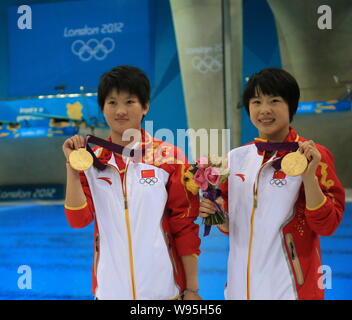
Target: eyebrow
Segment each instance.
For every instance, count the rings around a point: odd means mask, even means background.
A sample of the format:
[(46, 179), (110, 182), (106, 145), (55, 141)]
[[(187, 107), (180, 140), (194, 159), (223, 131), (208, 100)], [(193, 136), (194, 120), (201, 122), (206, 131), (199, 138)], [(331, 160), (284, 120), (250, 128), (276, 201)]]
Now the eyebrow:
[[(124, 99), (135, 99), (139, 98), (135, 95), (131, 94)], [(108, 97), (106, 99), (110, 100), (112, 99), (117, 100), (117, 97), (114, 95), (110, 96), (106, 96)]]
[[(268, 96), (272, 98), (279, 98), (282, 96), (278, 95), (269, 94)], [(249, 99), (258, 99), (262, 97), (259, 96), (254, 96)]]

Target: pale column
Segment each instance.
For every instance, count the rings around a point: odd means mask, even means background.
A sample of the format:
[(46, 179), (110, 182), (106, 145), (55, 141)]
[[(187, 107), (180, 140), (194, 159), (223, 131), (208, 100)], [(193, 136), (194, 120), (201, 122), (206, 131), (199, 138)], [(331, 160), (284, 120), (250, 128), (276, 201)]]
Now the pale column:
[[(223, 2), (219, 0), (170, 0), (171, 4), (179, 56), (187, 114), (189, 128), (196, 130), (204, 128), (210, 139), (210, 129), (222, 129), (226, 128), (226, 120), (223, 66), (224, 62), (223, 51), (223, 29), (222, 8)], [(207, 148), (195, 142), (195, 138), (191, 144), (194, 159), (205, 155), (207, 151), (214, 153), (214, 144), (218, 151), (219, 155), (225, 155), (230, 147), (225, 135), (220, 132), (217, 143), (213, 140)], [(226, 113), (235, 119), (237, 112), (234, 104), (238, 102), (238, 91), (228, 102), (232, 103), (232, 108), (236, 111)], [(240, 78), (239, 69), (234, 67), (231, 62), (233, 70), (228, 73), (230, 81), (234, 77)], [(233, 90), (235, 82), (230, 82), (228, 88)], [(228, 51), (232, 58), (232, 48), (231, 43)], [(238, 27), (235, 33), (241, 34)], [(232, 131), (238, 133), (238, 127), (236, 124), (236, 131)], [(214, 139), (214, 130), (211, 135)], [(238, 0), (232, 2), (242, 3)]]

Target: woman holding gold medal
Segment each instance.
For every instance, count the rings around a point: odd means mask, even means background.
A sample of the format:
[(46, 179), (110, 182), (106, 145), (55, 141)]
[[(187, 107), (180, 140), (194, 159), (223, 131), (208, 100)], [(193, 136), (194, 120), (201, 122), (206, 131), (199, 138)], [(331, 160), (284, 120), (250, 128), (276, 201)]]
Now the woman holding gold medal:
[[(141, 122), (149, 110), (150, 92), (149, 80), (141, 70), (128, 66), (120, 66), (102, 75), (98, 91), (98, 101), (112, 134), (107, 141), (92, 137), (84, 138), (78, 135), (67, 139), (63, 145), (63, 151), (67, 160), (67, 183), (65, 205), (66, 218), (73, 228), (82, 228), (94, 221), (93, 293), (96, 299), (148, 299), (152, 300), (173, 299), (199, 300), (197, 270), (197, 258), (200, 252), (199, 248), (198, 225), (193, 222), (198, 216), (199, 198), (185, 189), (182, 177), (189, 166), (182, 152), (174, 146), (153, 138), (141, 128)], [(133, 130), (139, 134), (128, 141), (123, 140), (123, 135), (127, 130)], [(92, 142), (97, 145), (92, 151), (87, 144)], [(124, 152), (128, 147), (132, 152)]]
[[(218, 228), (229, 235), (230, 247), (228, 262), (227, 286), (225, 290), (225, 299), (324, 299), (324, 288), (320, 266), (322, 265), (319, 236), (327, 236), (334, 233), (341, 221), (345, 205), (344, 189), (335, 173), (333, 158), (328, 149), (298, 135), (290, 124), (297, 109), (300, 93), (297, 82), (289, 73), (280, 69), (270, 68), (261, 71), (250, 78), (245, 88), (243, 96), (244, 104), (254, 126), (258, 129), (259, 137), (249, 144), (233, 149), (229, 155), (229, 165), (231, 173), (226, 184), (222, 185), (222, 195), (225, 209), (228, 214), (227, 222)], [(200, 217), (207, 217), (215, 212), (214, 204), (205, 198), (200, 204)]]

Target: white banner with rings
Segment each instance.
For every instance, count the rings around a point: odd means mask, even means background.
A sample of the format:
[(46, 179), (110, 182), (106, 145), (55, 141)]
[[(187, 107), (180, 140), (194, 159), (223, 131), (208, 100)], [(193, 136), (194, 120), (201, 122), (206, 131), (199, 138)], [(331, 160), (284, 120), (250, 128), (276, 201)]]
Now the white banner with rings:
[(99, 41), (94, 38), (87, 40), (89, 41), (84, 41), (79, 39), (74, 41), (71, 46), (71, 50), (73, 54), (77, 56), (82, 62), (87, 62), (93, 59), (100, 61), (104, 60), (110, 53), (114, 51), (115, 47), (115, 42), (111, 37), (106, 37)]

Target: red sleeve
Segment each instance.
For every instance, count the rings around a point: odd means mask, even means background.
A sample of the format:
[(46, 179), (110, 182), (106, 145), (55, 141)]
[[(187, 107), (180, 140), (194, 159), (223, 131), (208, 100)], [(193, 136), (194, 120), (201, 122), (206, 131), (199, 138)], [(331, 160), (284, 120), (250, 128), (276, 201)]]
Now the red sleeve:
[(199, 195), (194, 195), (189, 191), (186, 188), (184, 184), (184, 175), (189, 166), (186, 161), (186, 164), (175, 164), (169, 165), (167, 170), (170, 174), (168, 182), (166, 187), (168, 192), (168, 199), (166, 205), (166, 210), (169, 214), (169, 225), (170, 231), (174, 239), (177, 252), (179, 256), (182, 256), (194, 254), (199, 255), (200, 251), (199, 225), (195, 223), (199, 212)]
[(345, 191), (335, 172), (333, 156), (326, 148), (318, 145), (318, 148), (322, 156), (322, 158), (316, 173), (321, 188), (326, 198), (325, 199), (322, 204), (315, 208), (306, 208), (305, 213), (306, 219), (309, 226), (313, 231), (322, 236), (327, 236), (332, 235), (340, 224), (345, 207)]
[(81, 228), (85, 227), (91, 223), (94, 219), (94, 214), (95, 210), (88, 182), (83, 172), (80, 172), (80, 178), (82, 187), (87, 200), (87, 201), (83, 206), (76, 208), (65, 206), (65, 210), (66, 218), (71, 227), (76, 228)]

